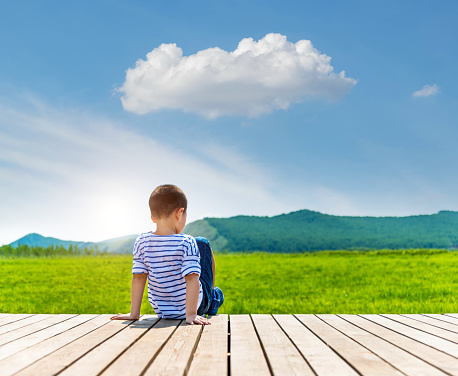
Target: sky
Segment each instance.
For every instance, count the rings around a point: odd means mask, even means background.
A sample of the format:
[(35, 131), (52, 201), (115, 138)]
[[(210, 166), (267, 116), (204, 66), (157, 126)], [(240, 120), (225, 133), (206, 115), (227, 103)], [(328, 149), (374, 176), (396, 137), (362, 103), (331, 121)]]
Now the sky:
[(29, 233), (78, 241), (99, 241), (152, 230), (148, 204), (149, 194), (160, 184), (176, 184), (188, 195), (188, 222), (208, 217), (228, 217), (238, 215), (270, 216), (306, 209), (337, 215), (366, 216), (403, 216), (436, 213), (441, 210), (458, 210), (457, 184), (458, 140), (458, 44), (457, 1), (354, 1), (198, 1), (82, 0), (77, 2), (17, 0), (0, 2), (0, 245), (7, 244)]

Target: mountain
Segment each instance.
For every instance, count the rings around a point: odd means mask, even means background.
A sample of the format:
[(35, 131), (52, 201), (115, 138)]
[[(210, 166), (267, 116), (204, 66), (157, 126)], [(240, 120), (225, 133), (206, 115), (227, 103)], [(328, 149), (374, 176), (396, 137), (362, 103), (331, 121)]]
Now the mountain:
[(453, 249), (458, 248), (458, 212), (448, 211), (441, 211), (436, 214), (401, 217), (358, 217), (329, 215), (309, 210), (302, 210), (291, 213), (270, 217), (244, 216), (237, 216), (229, 218), (205, 218), (187, 225), (184, 232), (196, 236), (200, 235), (206, 237), (211, 243), (214, 250), (243, 251), (298, 252), (321, 250), (350, 249), (379, 249), (388, 248), (392, 249), (411, 248), (438, 248)]
[(48, 247), (52, 245), (57, 246), (62, 246), (67, 248), (71, 245), (76, 246), (79, 248), (93, 248), (97, 247), (101, 251), (106, 251), (109, 253), (121, 253), (132, 252), (134, 243), (138, 235), (131, 235), (99, 242), (91, 242), (69, 241), (59, 239), (51, 237), (45, 237), (36, 233), (31, 233), (9, 244), (14, 247), (21, 245), (27, 245), (33, 247)]
[(32, 247), (35, 246), (48, 247), (52, 245), (59, 246), (63, 246), (67, 248), (71, 245), (79, 245), (84, 243), (80, 242), (70, 241), (61, 240), (56, 238), (50, 237), (43, 237), (42, 235), (35, 233), (31, 233), (9, 244), (14, 247), (21, 245), (27, 245)]
[[(206, 218), (190, 223), (185, 227), (184, 232), (194, 236), (204, 236), (210, 241), (213, 249), (220, 251), (234, 251), (299, 252), (321, 250), (352, 249), (372, 249), (433, 248), (454, 249), (458, 248), (458, 212), (448, 211), (441, 211), (436, 214), (401, 217), (360, 217), (328, 215), (308, 210), (302, 210), (271, 217), (247, 216), (238, 216), (227, 218)], [(109, 253), (131, 253), (137, 234), (98, 242), (88, 242), (66, 241), (37, 234), (30, 234), (10, 244), (14, 247), (23, 244), (46, 247), (53, 245), (61, 245), (67, 248), (72, 244), (73, 246), (93, 248), (97, 246), (100, 251), (105, 250)]]

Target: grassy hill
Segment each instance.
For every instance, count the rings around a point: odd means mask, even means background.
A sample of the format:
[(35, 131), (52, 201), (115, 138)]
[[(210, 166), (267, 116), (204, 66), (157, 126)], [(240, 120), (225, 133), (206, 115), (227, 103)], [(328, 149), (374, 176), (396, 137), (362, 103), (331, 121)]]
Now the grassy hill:
[(15, 248), (21, 245), (26, 245), (32, 247), (41, 247), (58, 246), (62, 246), (67, 248), (71, 245), (80, 247), (84, 243), (75, 241), (68, 241), (55, 238), (51, 237), (45, 237), (39, 234), (35, 233), (31, 233), (9, 244)]
[(241, 216), (226, 218), (208, 218), (188, 224), (183, 232), (196, 236), (201, 235), (207, 237), (215, 250), (244, 251), (293, 252), (321, 250), (350, 249), (373, 249), (432, 248), (451, 249), (458, 248), (458, 212), (448, 211), (441, 211), (437, 214), (402, 217), (357, 217), (329, 215), (307, 210), (303, 210), (271, 217)]
[(131, 235), (103, 241), (99, 242), (91, 242), (71, 241), (63, 240), (51, 237), (45, 237), (39, 234), (33, 233), (25, 236), (9, 244), (15, 249), (21, 245), (26, 245), (30, 247), (38, 247), (47, 248), (51, 246), (58, 247), (63, 246), (66, 250), (71, 246), (81, 249), (87, 248), (90, 249), (98, 249), (101, 251), (105, 251), (108, 253), (128, 253), (132, 252), (134, 243), (138, 235)]

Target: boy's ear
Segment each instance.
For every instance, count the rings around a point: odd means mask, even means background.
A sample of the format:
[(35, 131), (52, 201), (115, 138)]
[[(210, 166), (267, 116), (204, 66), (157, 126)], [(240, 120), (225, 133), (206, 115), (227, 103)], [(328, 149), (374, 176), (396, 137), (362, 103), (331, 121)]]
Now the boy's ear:
[(181, 219), (180, 218), (184, 211), (184, 208), (179, 208), (179, 210), (178, 208), (176, 212), (177, 218), (177, 219)]
[(154, 217), (153, 216), (152, 214), (151, 216), (151, 220), (152, 218), (153, 223), (156, 223), (156, 221)]

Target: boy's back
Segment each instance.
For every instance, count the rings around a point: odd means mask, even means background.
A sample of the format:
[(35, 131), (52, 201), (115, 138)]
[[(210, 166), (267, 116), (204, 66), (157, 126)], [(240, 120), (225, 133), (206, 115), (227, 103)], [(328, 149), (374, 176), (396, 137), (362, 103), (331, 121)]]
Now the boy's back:
[[(137, 274), (148, 273), (148, 299), (156, 314), (161, 318), (182, 319), (186, 318), (186, 285), (185, 276), (192, 273), (201, 274), (199, 249), (193, 236), (183, 234), (157, 235), (150, 232), (145, 232), (138, 237), (134, 246), (134, 255), (132, 273)], [(202, 300), (202, 286), (199, 282), (199, 290), (198, 307)]]
[(198, 236), (197, 240), (191, 236), (182, 234), (187, 219), (187, 199), (183, 191), (174, 185), (166, 184), (158, 187), (153, 191), (149, 199), (152, 222), (156, 223), (156, 231), (143, 233), (138, 237), (134, 246), (133, 274), (131, 292), (131, 313), (114, 315), (111, 319), (122, 320), (139, 320), (140, 312), (145, 285), (148, 281), (148, 299), (156, 314), (161, 318), (186, 319), (187, 324), (198, 324), (203, 325), (210, 324), (209, 320), (201, 315), (206, 314), (216, 314), (218, 307), (224, 302), (224, 295), (219, 287), (214, 287), (215, 269), (213, 253), (207, 240)]

